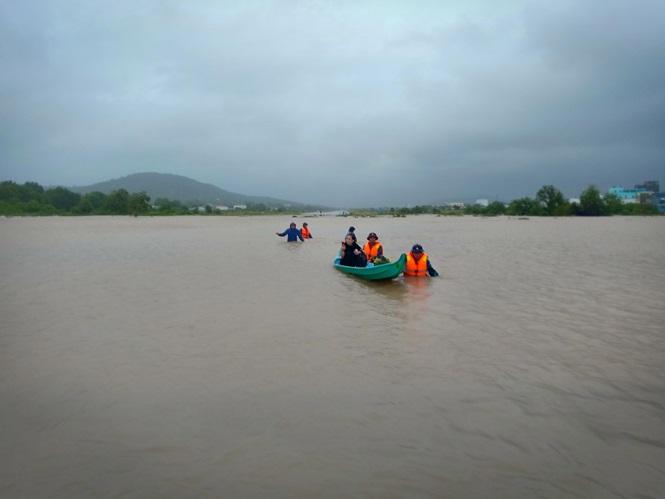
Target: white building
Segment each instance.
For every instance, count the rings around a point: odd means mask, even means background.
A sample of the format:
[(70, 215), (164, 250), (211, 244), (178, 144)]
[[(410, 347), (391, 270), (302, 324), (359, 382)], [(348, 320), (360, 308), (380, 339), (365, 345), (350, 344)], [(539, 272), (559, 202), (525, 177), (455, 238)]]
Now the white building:
[(226, 211), (230, 209), (228, 206), (222, 205), (219, 205), (215, 206), (215, 209), (221, 211)]
[(489, 200), (487, 199), (476, 199), (475, 204), (484, 207), (488, 207), (489, 205)]
[(242, 210), (247, 209), (247, 205), (243, 204), (237, 204), (239, 205), (234, 205), (233, 208), (235, 210)]

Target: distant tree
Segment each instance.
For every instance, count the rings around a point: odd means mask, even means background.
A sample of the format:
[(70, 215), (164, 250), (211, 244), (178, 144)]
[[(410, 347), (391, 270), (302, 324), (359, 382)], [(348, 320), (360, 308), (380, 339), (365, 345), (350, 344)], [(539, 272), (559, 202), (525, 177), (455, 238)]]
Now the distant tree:
[[(44, 205), (37, 200), (33, 199), (33, 200), (29, 201), (22, 206), (22, 212), (30, 214), (38, 214), (43, 211)], [(49, 204), (45, 206), (50, 206)]]
[(620, 198), (614, 194), (610, 193), (605, 195), (604, 200), (605, 207), (607, 215), (613, 215), (620, 214), (624, 211), (623, 204)]
[(512, 215), (518, 215), (525, 216), (523, 215), (537, 216), (542, 215), (545, 211), (538, 201), (529, 197), (524, 197), (511, 201), (506, 211), (507, 214)]
[(79, 204), (75, 207), (74, 212), (80, 214), (89, 214), (93, 212), (93, 206), (89, 199), (84, 196), (80, 200)]
[(211, 205), (207, 204), (205, 206), (205, 213), (207, 214), (211, 214), (213, 213), (213, 209)]
[(7, 203), (17, 202), (20, 201), (20, 191), (19, 187), (15, 182), (11, 181), (4, 181), (0, 183), (0, 201), (3, 201)]
[(485, 209), (487, 208), (479, 204), (471, 204), (469, 205), (465, 205), (464, 210), (463, 210), (465, 214), (472, 215), (481, 215), (485, 213)]
[(504, 203), (497, 201), (493, 201), (485, 208), (484, 212), (488, 215), (500, 215), (505, 213), (506, 207)]
[(131, 193), (128, 198), (127, 209), (128, 213), (134, 215), (144, 214), (148, 212), (151, 208), (150, 203), (150, 199), (149, 195), (145, 192)]
[(659, 214), (658, 209), (652, 204), (631, 203), (623, 205), (621, 213), (625, 215), (654, 215)]
[(262, 203), (251, 203), (247, 205), (247, 209), (251, 211), (262, 212), (269, 211), (269, 207), (266, 204)]
[(184, 212), (188, 211), (186, 207), (178, 200), (172, 200), (165, 198), (157, 198), (154, 203), (159, 211), (163, 213), (170, 212)]
[(79, 203), (74, 211), (81, 214), (89, 214), (101, 211), (105, 201), (106, 195), (100, 192), (95, 191), (82, 195)]
[(36, 182), (25, 182), (22, 186), (17, 184), (16, 187), (16, 191), (18, 196), (18, 200), (22, 202), (36, 201), (36, 202), (41, 204), (43, 202), (44, 188)]
[(580, 197), (580, 214), (584, 216), (601, 216), (607, 214), (607, 208), (602, 198), (598, 189), (595, 186), (591, 185), (583, 191)]
[(581, 208), (579, 204), (575, 201), (574, 201), (570, 203), (569, 204), (570, 210), (570, 214), (573, 216), (580, 216), (581, 214)]
[(82, 199), (86, 199), (89, 202), (93, 209), (93, 211), (100, 211), (103, 207), (105, 203), (107, 196), (103, 193), (98, 191), (94, 191), (84, 195)]
[(50, 204), (59, 210), (68, 211), (72, 210), (80, 201), (82, 195), (70, 191), (63, 187), (55, 187), (45, 191), (44, 196), (47, 203)]
[(566, 202), (564, 197), (560, 190), (552, 185), (545, 185), (536, 193), (536, 198), (543, 206), (547, 215), (554, 215), (557, 209)]
[(129, 194), (127, 190), (123, 189), (119, 189), (111, 192), (107, 197), (103, 207), (106, 212), (113, 214), (128, 214), (128, 208)]
[(551, 215), (559, 217), (566, 216), (570, 216), (575, 215), (575, 207), (569, 202), (565, 201), (565, 202), (557, 207)]

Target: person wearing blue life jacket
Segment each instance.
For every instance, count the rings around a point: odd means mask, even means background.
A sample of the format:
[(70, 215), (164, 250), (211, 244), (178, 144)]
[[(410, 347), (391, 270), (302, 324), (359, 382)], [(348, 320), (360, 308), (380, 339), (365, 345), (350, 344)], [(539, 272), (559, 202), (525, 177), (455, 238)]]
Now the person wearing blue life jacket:
[(287, 236), (287, 242), (297, 242), (297, 240), (304, 241), (300, 230), (297, 229), (296, 224), (292, 222), (289, 227), (289, 228), (281, 233), (276, 233), (276, 235), (282, 237)]

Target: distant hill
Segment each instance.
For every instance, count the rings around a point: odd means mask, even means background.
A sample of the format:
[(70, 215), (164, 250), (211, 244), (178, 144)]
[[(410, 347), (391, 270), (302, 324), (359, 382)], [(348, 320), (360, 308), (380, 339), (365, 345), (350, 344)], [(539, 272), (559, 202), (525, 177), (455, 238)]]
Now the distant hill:
[(203, 183), (184, 176), (151, 172), (133, 174), (123, 177), (85, 186), (71, 187), (72, 191), (82, 193), (97, 191), (107, 194), (114, 190), (125, 189), (130, 192), (137, 192), (146, 191), (153, 201), (159, 198), (165, 198), (191, 204), (219, 204), (229, 206), (241, 204), (257, 204), (261, 203), (271, 208), (282, 206), (305, 209), (317, 209), (326, 207), (308, 205), (300, 203), (268, 197), (245, 195), (224, 190), (212, 184)]

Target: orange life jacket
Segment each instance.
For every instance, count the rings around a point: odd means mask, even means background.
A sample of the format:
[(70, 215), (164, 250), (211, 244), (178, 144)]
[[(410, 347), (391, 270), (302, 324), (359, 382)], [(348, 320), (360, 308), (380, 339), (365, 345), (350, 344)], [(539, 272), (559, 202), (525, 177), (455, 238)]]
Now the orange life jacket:
[(301, 230), (301, 234), (304, 240), (305, 239), (310, 238), (312, 237), (310, 232), (308, 228), (304, 227), (302, 227)]
[(372, 260), (374, 258), (378, 256), (379, 250), (379, 249), (383, 247), (381, 243), (377, 241), (374, 245), (375, 246), (370, 246), (370, 243), (368, 242), (364, 245), (363, 250), (368, 260)]
[(408, 276), (424, 277), (428, 275), (427, 271), (427, 267), (428, 257), (427, 253), (423, 253), (419, 260), (417, 262), (410, 251), (406, 257), (406, 266), (404, 274)]

